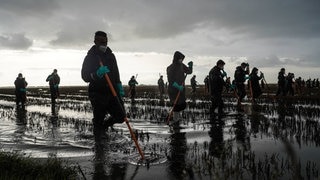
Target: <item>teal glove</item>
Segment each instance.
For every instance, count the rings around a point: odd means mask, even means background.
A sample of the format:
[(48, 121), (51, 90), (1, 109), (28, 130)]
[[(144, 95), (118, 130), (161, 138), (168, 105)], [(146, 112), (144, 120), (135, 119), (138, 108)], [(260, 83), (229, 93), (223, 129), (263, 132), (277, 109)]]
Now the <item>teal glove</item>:
[(233, 91), (236, 87), (234, 84), (231, 84), (230, 87)]
[(193, 66), (193, 62), (191, 61), (187, 63), (189, 64), (188, 65), (191, 70)]
[(179, 91), (183, 91), (183, 86), (182, 85), (178, 85), (178, 83), (174, 82), (172, 86), (179, 90)]
[(20, 88), (20, 92), (26, 92), (26, 89), (24, 88)]
[(250, 76), (245, 76), (245, 80), (250, 80)]
[(118, 93), (121, 97), (125, 97), (123, 96), (125, 95), (123, 87), (121, 83), (117, 83), (116, 85), (117, 87)]
[(96, 72), (97, 76), (100, 78), (101, 78), (105, 75), (104, 74), (111, 72), (110, 71), (107, 66), (100, 66)]
[(222, 71), (222, 77), (227, 77), (227, 73), (224, 71)]
[(59, 84), (55, 84), (54, 87), (56, 90), (58, 88)]

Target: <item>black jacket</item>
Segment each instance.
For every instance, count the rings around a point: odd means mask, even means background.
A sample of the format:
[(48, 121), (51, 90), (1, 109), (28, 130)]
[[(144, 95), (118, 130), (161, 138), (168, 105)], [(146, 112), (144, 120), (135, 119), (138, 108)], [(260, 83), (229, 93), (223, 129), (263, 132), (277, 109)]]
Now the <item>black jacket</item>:
[(89, 82), (89, 92), (93, 92), (103, 94), (107, 94), (105, 93), (110, 92), (110, 90), (104, 77), (103, 78), (99, 78), (96, 73), (96, 72), (100, 66), (100, 61), (102, 62), (104, 66), (107, 66), (110, 71), (108, 75), (115, 89), (117, 83), (121, 83), (117, 63), (115, 56), (110, 48), (108, 47), (105, 53), (104, 53), (97, 49), (95, 45), (91, 47), (86, 56), (83, 63), (81, 72), (82, 78), (85, 82)]
[(176, 52), (174, 56), (174, 58), (172, 64), (167, 67), (167, 74), (169, 85), (170, 88), (174, 82), (178, 83), (180, 85), (184, 84), (185, 76), (185, 74), (190, 74), (192, 73), (192, 69), (191, 69), (184, 64), (179, 62), (179, 59), (184, 59), (184, 55), (182, 53), (178, 52)]
[(215, 66), (210, 70), (209, 75), (209, 86), (211, 95), (218, 95), (222, 93), (223, 89), (223, 88), (226, 84), (223, 78), (223, 74), (221, 73), (221, 69), (217, 66)]
[(49, 80), (49, 85), (52, 86), (59, 84), (60, 84), (60, 78), (58, 74), (55, 74), (53, 73), (49, 75), (46, 80), (48, 82)]
[(243, 83), (246, 81), (245, 77), (247, 73), (248, 75), (248, 72), (244, 70), (243, 70), (241, 66), (238, 66), (236, 69), (234, 76), (235, 79), (234, 79), (236, 83)]
[(22, 88), (26, 88), (27, 84), (28, 84), (25, 80), (25, 78), (21, 78), (17, 77), (14, 83), (15, 84), (15, 88), (16, 92), (20, 92), (21, 87)]

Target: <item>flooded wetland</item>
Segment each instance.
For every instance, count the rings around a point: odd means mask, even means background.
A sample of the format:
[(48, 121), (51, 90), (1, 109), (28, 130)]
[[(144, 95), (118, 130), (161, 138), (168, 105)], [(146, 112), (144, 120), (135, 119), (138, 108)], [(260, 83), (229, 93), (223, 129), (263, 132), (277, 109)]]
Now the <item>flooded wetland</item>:
[(109, 129), (102, 138), (95, 138), (93, 131), (91, 105), (87, 96), (86, 87), (62, 87), (58, 103), (52, 106), (48, 89), (34, 88), (27, 91), (28, 98), (25, 110), (16, 108), (14, 93), (8, 89), (2, 89), (0, 95), (0, 145), (1, 151), (10, 152), (18, 152), (26, 156), (38, 159), (45, 159), (49, 157), (55, 157), (63, 159), (79, 169), (78, 179), (204, 179), (320, 179), (320, 101), (319, 96), (312, 96), (277, 98), (265, 93), (254, 105), (248, 98), (242, 105), (244, 112), (237, 112), (236, 99), (230, 94), (226, 94), (223, 99), (225, 104), (224, 110), (226, 114), (219, 118), (210, 112), (211, 102), (209, 96), (201, 95), (187, 98), (187, 108), (179, 114), (179, 123), (170, 128), (165, 122), (171, 107), (166, 96), (161, 102), (155, 87), (148, 87), (137, 89), (137, 97), (133, 103), (130, 98), (124, 98), (126, 113), (131, 126), (146, 159), (142, 160), (132, 139), (126, 123), (114, 125), (113, 129)]

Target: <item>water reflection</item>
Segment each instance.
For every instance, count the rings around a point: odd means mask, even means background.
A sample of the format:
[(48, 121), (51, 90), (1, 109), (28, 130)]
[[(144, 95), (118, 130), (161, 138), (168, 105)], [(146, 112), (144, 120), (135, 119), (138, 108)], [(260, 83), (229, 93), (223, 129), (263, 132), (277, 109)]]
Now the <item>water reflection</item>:
[(172, 179), (184, 179), (184, 178), (186, 174), (186, 162), (187, 144), (186, 133), (184, 132), (180, 132), (179, 127), (175, 127), (174, 131), (170, 136), (170, 152), (168, 158), (169, 165), (168, 165), (170, 177)]
[(17, 125), (16, 129), (14, 133), (14, 141), (17, 142), (21, 142), (25, 133), (27, 129), (27, 111), (24, 109), (20, 108), (16, 108), (16, 125)]

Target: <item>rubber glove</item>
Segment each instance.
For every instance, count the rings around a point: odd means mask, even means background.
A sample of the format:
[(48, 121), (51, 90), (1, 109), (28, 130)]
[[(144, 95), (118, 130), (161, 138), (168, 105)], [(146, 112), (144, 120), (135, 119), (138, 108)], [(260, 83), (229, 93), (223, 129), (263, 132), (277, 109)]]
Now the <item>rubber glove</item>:
[(222, 77), (227, 77), (227, 73), (224, 71), (222, 71)]
[(178, 85), (178, 83), (174, 82), (172, 86), (179, 90), (179, 91), (183, 91), (183, 86), (182, 85)]
[(26, 92), (26, 89), (24, 88), (20, 88), (20, 92)]
[(189, 63), (188, 61), (188, 66), (191, 70), (193, 66), (193, 62), (191, 61)]
[(110, 72), (109, 68), (106, 66), (100, 66), (96, 72), (97, 76), (100, 78), (102, 78), (104, 75), (105, 74)]
[(118, 93), (121, 97), (125, 97), (123, 96), (125, 95), (123, 87), (121, 83), (117, 83), (116, 85), (117, 87)]
[(234, 84), (231, 84), (230, 87), (233, 91), (236, 87)]
[(245, 80), (250, 80), (250, 76), (245, 76)]

